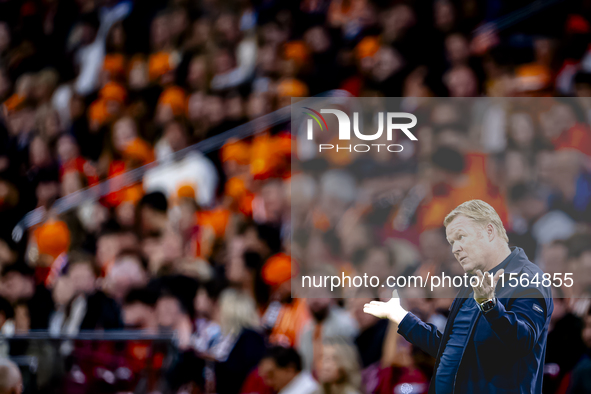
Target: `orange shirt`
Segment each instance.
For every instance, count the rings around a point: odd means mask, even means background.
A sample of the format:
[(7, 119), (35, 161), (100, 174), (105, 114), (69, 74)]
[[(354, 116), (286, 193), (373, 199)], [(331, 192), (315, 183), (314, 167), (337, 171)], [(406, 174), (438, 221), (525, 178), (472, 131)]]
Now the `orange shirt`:
[(586, 155), (591, 156), (591, 130), (586, 124), (577, 124), (572, 127), (564, 131), (556, 138), (551, 141), (557, 150), (564, 149), (575, 149), (580, 151)]
[(278, 316), (269, 338), (269, 342), (274, 345), (296, 347), (298, 343), (300, 333), (305, 325), (311, 318), (307, 305), (304, 299), (294, 299), (291, 304), (284, 304), (281, 309)]
[(455, 208), (464, 202), (474, 199), (479, 199), (488, 203), (496, 210), (505, 226), (508, 226), (508, 212), (504, 196), (499, 189), (488, 180), (486, 176), (486, 154), (476, 153), (472, 153), (465, 156), (466, 167), (463, 173), (469, 177), (469, 181), (466, 186), (454, 188), (448, 185), (443, 186), (439, 193), (434, 193), (433, 198), (419, 209), (418, 218), (418, 227), (421, 232), (428, 229), (441, 227), (446, 216)]

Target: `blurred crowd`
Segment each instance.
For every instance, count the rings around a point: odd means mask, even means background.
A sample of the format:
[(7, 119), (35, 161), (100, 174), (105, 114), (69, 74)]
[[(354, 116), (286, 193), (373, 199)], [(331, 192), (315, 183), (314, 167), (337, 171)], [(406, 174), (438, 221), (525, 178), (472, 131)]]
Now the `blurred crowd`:
[[(326, 274), (363, 273), (375, 276), (459, 272), (441, 224), (447, 212), (472, 197), (485, 200), (498, 210), (511, 240), (548, 273), (573, 272), (576, 286), (555, 288), (556, 299), (546, 358), (545, 393), (590, 393), (591, 347), (591, 144), (591, 5), (587, 1), (546, 2), (531, 10), (526, 1), (427, 0), (405, 1), (367, 0), (150, 0), (0, 0), (0, 333), (0, 357), (34, 356), (40, 361), (33, 378), (25, 381), (27, 393), (344, 393), (427, 393), (434, 360), (398, 336), (394, 325), (362, 313), (363, 305), (377, 296), (363, 291), (338, 298), (319, 288), (307, 298), (292, 297), (292, 276), (306, 269)], [(406, 146), (403, 154), (372, 154), (372, 167), (361, 154), (297, 157), (298, 168), (292, 168), (292, 144), (299, 136), (287, 123), (262, 128), (253, 123), (251, 137), (226, 141), (222, 148), (204, 154), (183, 149), (291, 104), (291, 98), (312, 96), (334, 89), (346, 90), (353, 97), (415, 97), (403, 105), (428, 121), (417, 132), (418, 142)], [(39, 329), (56, 338), (73, 337), (88, 330), (141, 330), (143, 336), (173, 333), (175, 351), (141, 336), (127, 341), (49, 341), (25, 339)], [(84, 201), (61, 215), (52, 208), (56, 200), (157, 161), (138, 182), (110, 183), (100, 199)], [(443, 329), (453, 292), (427, 296), (416, 289), (408, 292), (405, 307)], [(10, 234), (26, 212), (43, 207), (44, 219), (17, 242)], [(488, 102), (463, 98), (489, 96)], [(521, 96), (513, 103), (499, 97)], [(429, 97), (457, 97), (440, 101)]]

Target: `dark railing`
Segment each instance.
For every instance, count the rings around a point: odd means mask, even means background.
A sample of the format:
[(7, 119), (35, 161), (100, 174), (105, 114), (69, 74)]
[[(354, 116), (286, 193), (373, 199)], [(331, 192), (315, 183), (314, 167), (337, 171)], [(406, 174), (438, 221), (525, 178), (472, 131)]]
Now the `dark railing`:
[(51, 393), (75, 394), (80, 393), (111, 393), (122, 392), (145, 393), (157, 392), (164, 393), (171, 392), (168, 375), (178, 359), (179, 354), (174, 333), (169, 331), (156, 333), (134, 330), (123, 330), (119, 331), (83, 331), (75, 335), (53, 335), (47, 331), (32, 331), (25, 334), (17, 334), (7, 337), (0, 337), (0, 355), (7, 356), (20, 367), (26, 394)]

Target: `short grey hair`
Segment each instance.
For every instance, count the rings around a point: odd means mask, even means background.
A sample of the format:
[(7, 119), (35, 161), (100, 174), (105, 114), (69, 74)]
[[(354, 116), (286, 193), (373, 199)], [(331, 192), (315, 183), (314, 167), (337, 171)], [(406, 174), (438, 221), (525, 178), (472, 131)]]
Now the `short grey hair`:
[(470, 200), (463, 203), (450, 212), (444, 219), (444, 226), (447, 227), (456, 217), (461, 215), (473, 220), (484, 227), (488, 225), (490, 222), (497, 231), (500, 237), (508, 243), (509, 241), (506, 231), (498, 214), (493, 207), (484, 201), (475, 199), (476, 200)]

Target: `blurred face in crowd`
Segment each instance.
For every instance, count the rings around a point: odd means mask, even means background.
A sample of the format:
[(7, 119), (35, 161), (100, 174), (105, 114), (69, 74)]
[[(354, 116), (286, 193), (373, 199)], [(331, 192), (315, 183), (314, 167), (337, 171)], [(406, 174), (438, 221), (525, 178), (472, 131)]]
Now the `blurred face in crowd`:
[(170, 17), (170, 25), (169, 27), (171, 31), (171, 35), (176, 38), (183, 34), (188, 27), (189, 23), (188, 16), (185, 9), (181, 8), (176, 8), (172, 13)]
[(206, 58), (203, 56), (194, 56), (190, 62), (187, 77), (187, 82), (193, 89), (197, 89), (204, 86), (202, 85), (206, 82), (207, 76), (207, 67)]
[(128, 85), (130, 89), (135, 90), (139, 90), (144, 88), (148, 85), (149, 81), (149, 76), (147, 63), (143, 60), (133, 61), (133, 65), (129, 71), (128, 80)]
[[(48, 140), (52, 140), (57, 137), (61, 132), (60, 121), (57, 112), (53, 111), (47, 111), (39, 120), (39, 127), (40, 135)], [(52, 91), (48, 92), (42, 92), (38, 94), (44, 94), (47, 96), (51, 96)], [(48, 91), (51, 88), (47, 88)]]
[(153, 208), (146, 205), (141, 207), (140, 214), (141, 224), (141, 228), (145, 233), (149, 233), (151, 231), (157, 231), (162, 230), (163, 225), (167, 222), (167, 213)]
[(224, 113), (223, 100), (220, 98), (222, 97), (210, 95), (205, 98), (204, 113), (208, 120), (211, 125), (217, 125), (224, 121)]
[(455, 66), (444, 75), (444, 82), (449, 91), (450, 97), (474, 97), (478, 95), (478, 85), (476, 77), (472, 69), (466, 66)]
[(374, 57), (374, 61), (371, 73), (374, 80), (380, 82), (385, 80), (393, 75), (402, 68), (404, 62), (399, 53), (390, 47), (383, 46), (378, 51)]
[(156, 314), (158, 326), (164, 328), (173, 328), (182, 317), (182, 311), (180, 303), (175, 297), (171, 296), (162, 296), (158, 301), (156, 305)]
[(116, 150), (120, 152), (124, 151), (127, 147), (137, 136), (137, 128), (135, 122), (132, 118), (126, 117), (119, 120), (114, 124), (113, 129), (113, 144)]
[(57, 279), (52, 290), (52, 296), (53, 300), (58, 307), (65, 307), (74, 295), (74, 287), (71, 279), (67, 276), (62, 276)]
[[(307, 300), (309, 309), (312, 315), (317, 322), (321, 322), (328, 316), (330, 309), (333, 304), (333, 300), (330, 298), (326, 298), (326, 289), (322, 290), (318, 290), (324, 294), (311, 294), (310, 296), (315, 298), (310, 298)], [(322, 298), (316, 298), (316, 297), (325, 296)]]
[(30, 158), (30, 164), (35, 167), (44, 167), (51, 163), (51, 154), (49, 148), (45, 142), (41, 137), (35, 137), (31, 143), (29, 152)]
[(387, 10), (381, 15), (383, 30), (383, 35), (386, 42), (391, 42), (401, 37), (405, 31), (416, 23), (416, 18), (412, 9), (407, 4), (399, 4)]
[(147, 275), (138, 257), (131, 255), (125, 255), (118, 257), (113, 266), (109, 271), (106, 278), (107, 286), (112, 296), (117, 299), (121, 299), (127, 294), (130, 289), (144, 286), (148, 280)]
[(225, 102), (226, 118), (233, 120), (241, 120), (244, 114), (242, 97), (238, 95), (226, 99)]
[[(10, 248), (8, 244), (4, 240), (0, 239), (0, 269), (1, 271), (3, 265), (8, 265), (6, 264), (14, 263), (18, 257), (16, 252)], [(1, 190), (1, 186), (0, 184), (0, 188)]]
[(9, 49), (11, 41), (11, 35), (9, 27), (7, 23), (5, 22), (1, 22), (0, 25), (0, 54), (4, 53), (7, 49)]
[(449, 245), (446, 240), (444, 232), (440, 229), (431, 229), (422, 232), (419, 238), (420, 252), (424, 259), (433, 262), (439, 262), (444, 261), (451, 257), (449, 249)]
[(278, 366), (274, 360), (270, 358), (264, 358), (259, 365), (259, 372), (265, 383), (267, 385), (277, 392), (283, 389), (299, 372), (292, 366), (282, 367)]
[(160, 245), (165, 261), (172, 261), (180, 259), (183, 257), (183, 244), (181, 236), (175, 232), (169, 231), (163, 236), (162, 241)]
[(232, 55), (230, 51), (226, 49), (220, 49), (215, 53), (214, 58), (214, 68), (216, 74), (222, 74), (227, 72), (231, 70), (234, 66), (234, 60)]
[(178, 228), (179, 232), (188, 236), (194, 227), (195, 226), (195, 222), (194, 218), (197, 211), (197, 207), (194, 198), (182, 198), (179, 202), (176, 221)]
[(96, 276), (90, 262), (85, 263), (78, 263), (73, 265), (70, 269), (68, 275), (70, 279), (74, 289), (75, 294), (90, 294), (94, 292), (95, 288), (96, 280)]
[(460, 34), (452, 34), (447, 37), (445, 41), (446, 53), (448, 60), (454, 65), (465, 64), (468, 60), (470, 55), (469, 46), (468, 40), (464, 36)]
[(53, 181), (48, 181), (40, 182), (37, 186), (36, 191), (36, 195), (38, 202), (38, 206), (44, 206), (48, 205), (48, 203), (54, 199), (59, 197), (60, 191), (60, 186), (59, 182), (51, 180)]
[(184, 127), (181, 123), (176, 121), (171, 121), (173, 122), (168, 123), (165, 129), (164, 137), (173, 151), (176, 152), (188, 146), (188, 138), (187, 133)]
[(3, 276), (0, 282), (0, 295), (11, 302), (15, 302), (22, 299), (28, 299), (32, 297), (34, 293), (34, 282), (32, 277), (25, 276), (17, 272), (12, 271)]
[(530, 175), (530, 167), (528, 161), (522, 153), (518, 151), (507, 151), (505, 158), (504, 164), (505, 172), (504, 171), (505, 183), (509, 186), (514, 185), (521, 182), (526, 182)]
[(269, 45), (266, 45), (259, 49), (257, 56), (257, 60), (258, 70), (264, 75), (274, 74), (277, 70), (277, 60), (278, 62), (277, 52), (275, 48)]
[(340, 366), (340, 362), (338, 359), (338, 355), (337, 350), (334, 346), (328, 345), (324, 345), (322, 351), (322, 358), (320, 363), (317, 367), (318, 380), (323, 383), (334, 383), (338, 382), (341, 378), (342, 372)]
[(310, 50), (314, 53), (323, 53), (327, 51), (330, 47), (330, 40), (324, 28), (320, 26), (316, 26), (306, 31), (304, 38), (306, 44)]
[(129, 201), (124, 201), (115, 208), (115, 213), (117, 222), (124, 228), (132, 228), (135, 223), (135, 206), (133, 202)]
[(518, 146), (522, 148), (526, 148), (530, 147), (534, 139), (535, 135), (535, 130), (534, 126), (533, 121), (530, 116), (526, 113), (514, 113), (510, 118), (510, 124), (509, 133), (513, 140)]
[(108, 40), (110, 40), (110, 44), (115, 48), (122, 51), (124, 50), (125, 40), (125, 31), (122, 23), (117, 23), (110, 29)]
[(61, 195), (64, 196), (68, 195), (82, 189), (83, 187), (82, 178), (81, 174), (76, 171), (69, 171), (64, 173), (62, 177), (61, 190)]
[(210, 30), (211, 32), (211, 21), (207, 18), (203, 18), (196, 20), (193, 24), (191, 28), (192, 33), (191, 36), (191, 41), (196, 45), (204, 45), (211, 35)]
[(559, 136), (563, 131), (568, 129), (575, 125), (577, 120), (575, 115), (572, 109), (569, 105), (556, 103), (550, 109), (540, 114), (540, 120), (539, 124), (542, 132), (545, 137), (550, 140)]
[(151, 39), (153, 48), (158, 49), (163, 49), (169, 42), (171, 37), (170, 24), (170, 15), (161, 15), (153, 19), (151, 30)]
[(271, 22), (266, 24), (262, 28), (261, 35), (264, 43), (276, 46), (283, 42), (287, 41), (287, 32), (281, 29), (279, 25), (275, 22)]
[(96, 260), (99, 266), (102, 267), (109, 263), (113, 261), (119, 252), (121, 248), (120, 238), (120, 234), (103, 234), (98, 238), (97, 243)]
[(487, 271), (485, 268), (491, 263), (487, 259), (491, 254), (495, 248), (493, 243), (489, 241), (485, 228), (474, 221), (462, 215), (458, 215), (454, 219), (446, 228), (446, 236), (452, 247), (452, 252), (466, 273), (473, 273), (477, 270)]
[(554, 243), (550, 244), (542, 245), (541, 258), (542, 263), (540, 264), (544, 272), (552, 274), (562, 272), (567, 272), (566, 270), (568, 255), (568, 248), (565, 244), (561, 243)]
[(540, 181), (555, 189), (562, 190), (570, 190), (572, 184), (574, 184), (576, 178), (579, 174), (581, 167), (581, 156), (578, 151), (570, 150), (548, 151), (542, 151), (537, 154), (536, 161), (536, 167)]
[(531, 195), (527, 195), (519, 201), (518, 200), (515, 204), (521, 216), (525, 219), (529, 221), (533, 221), (541, 216), (546, 210), (546, 201), (542, 198), (537, 196)]
[(434, 5), (434, 19), (435, 25), (439, 30), (444, 31), (448, 31), (452, 29), (455, 22), (455, 11), (452, 4), (449, 0), (437, 0)]
[(247, 272), (244, 260), (244, 253), (246, 250), (246, 240), (242, 237), (235, 237), (229, 241), (228, 250), (228, 260), (226, 268), (226, 278), (232, 283), (242, 283), (247, 277)]
[(98, 264), (102, 267), (108, 263), (113, 261), (115, 257), (118, 253), (120, 249), (119, 234), (106, 234), (99, 237), (97, 241), (97, 249), (96, 256)]
[(203, 116), (205, 112), (204, 110), (205, 98), (204, 94), (201, 92), (196, 92), (189, 97), (188, 104), (188, 120), (193, 123), (199, 121)]
[(270, 112), (271, 108), (269, 101), (266, 95), (261, 93), (254, 93), (249, 96), (247, 107), (247, 115), (250, 120), (255, 119), (261, 116)]
[(222, 42), (230, 43), (234, 43), (238, 40), (239, 36), (239, 31), (236, 18), (231, 14), (223, 14), (215, 21), (215, 30), (219, 35)]
[(131, 329), (147, 330), (156, 328), (157, 321), (154, 307), (140, 302), (132, 302), (134, 303), (124, 305), (122, 309), (122, 316), (125, 327)]
[(57, 148), (58, 156), (61, 162), (64, 163), (76, 158), (79, 152), (76, 142), (72, 136), (67, 134), (60, 137), (57, 144)]
[(198, 317), (209, 318), (213, 317), (214, 302), (209, 296), (208, 292), (204, 288), (200, 288), (197, 293), (194, 300), (194, 306), (196, 313)]
[(284, 188), (284, 184), (281, 182), (269, 182), (264, 185), (261, 191), (261, 196), (264, 204), (265, 212), (269, 222), (279, 222), (284, 213), (285, 202), (286, 194)]

